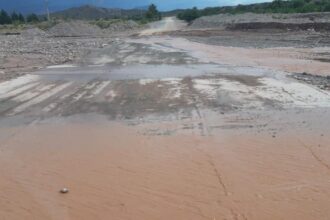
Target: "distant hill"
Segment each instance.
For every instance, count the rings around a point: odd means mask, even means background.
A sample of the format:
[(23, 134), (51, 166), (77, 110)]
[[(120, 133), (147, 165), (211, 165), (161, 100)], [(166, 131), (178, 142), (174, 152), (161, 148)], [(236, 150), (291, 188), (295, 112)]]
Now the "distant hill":
[(129, 18), (138, 17), (144, 15), (145, 11), (146, 10), (140, 9), (127, 9), (129, 10), (114, 8), (105, 8), (97, 7), (89, 5), (83, 5), (85, 6), (76, 7), (57, 12), (50, 14), (54, 18), (69, 19), (90, 20), (103, 19), (124, 18)]
[(187, 10), (184, 9), (178, 9), (174, 10), (161, 12), (163, 17), (177, 16), (178, 14), (183, 12)]
[(252, 4), (244, 5), (228, 6), (220, 7), (210, 7), (200, 10), (196, 8), (190, 9), (185, 10), (178, 13), (177, 16), (180, 19), (190, 22), (200, 17), (205, 16), (229, 13), (227, 14), (232, 14), (249, 13), (247, 12), (256, 13), (288, 13), (300, 13), (323, 12), (330, 12), (330, 0), (274, 0), (270, 2)]
[(143, 10), (148, 10), (149, 6), (150, 5), (147, 5), (143, 6), (139, 6), (134, 8), (134, 9)]

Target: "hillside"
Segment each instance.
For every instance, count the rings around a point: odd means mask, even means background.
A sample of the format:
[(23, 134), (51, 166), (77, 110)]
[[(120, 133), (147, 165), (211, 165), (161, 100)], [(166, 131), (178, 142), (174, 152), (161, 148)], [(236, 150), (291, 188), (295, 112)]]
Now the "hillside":
[(316, 12), (314, 13), (298, 13), (286, 14), (276, 13), (259, 14), (255, 13), (231, 14), (223, 14), (208, 16), (204, 16), (197, 19), (192, 22), (189, 28), (192, 29), (208, 28), (210, 29), (243, 30), (266, 30), (264, 29), (273, 30), (282, 30), (286, 31), (291, 30), (303, 30), (329, 32), (330, 30), (330, 12)]
[(178, 18), (190, 22), (200, 17), (204, 16), (220, 14), (236, 14), (247, 13), (247, 12), (264, 14), (275, 13), (300, 13), (323, 12), (330, 12), (330, 0), (275, 0), (271, 2), (253, 4), (245, 5), (229, 6), (221, 7), (211, 7), (199, 10), (197, 8), (189, 9), (179, 12), (177, 15)]
[(140, 17), (144, 14), (145, 10), (139, 9), (132, 9), (128, 10), (113, 8), (102, 8), (89, 5), (83, 5), (85, 6), (71, 8), (69, 9), (57, 12), (51, 14), (51, 16), (55, 18), (68, 19), (92, 20), (99, 19), (104, 19), (123, 18), (127, 18)]

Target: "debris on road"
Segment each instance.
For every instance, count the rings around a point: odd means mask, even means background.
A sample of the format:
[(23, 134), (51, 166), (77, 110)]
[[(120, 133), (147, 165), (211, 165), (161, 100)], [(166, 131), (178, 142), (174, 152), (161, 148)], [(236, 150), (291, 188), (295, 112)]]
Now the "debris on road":
[(314, 75), (306, 73), (295, 73), (291, 75), (291, 77), (297, 80), (302, 81), (306, 83), (314, 85), (320, 88), (321, 89), (326, 90), (330, 90), (330, 76), (326, 76)]
[(61, 192), (59, 193), (66, 194), (69, 192), (68, 188), (63, 188), (59, 191)]

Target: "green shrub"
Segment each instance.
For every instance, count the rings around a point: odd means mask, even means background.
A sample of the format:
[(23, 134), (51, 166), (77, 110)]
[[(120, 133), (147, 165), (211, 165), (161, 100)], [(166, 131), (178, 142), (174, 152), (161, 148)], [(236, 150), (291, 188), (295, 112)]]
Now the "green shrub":
[(39, 19), (37, 15), (33, 13), (28, 15), (27, 16), (26, 21), (30, 23), (34, 23), (39, 22)]
[(11, 18), (5, 10), (1, 10), (0, 13), (0, 24), (2, 25), (6, 24), (10, 24), (12, 23), (12, 19)]
[(161, 20), (162, 17), (161, 14), (158, 10), (156, 6), (157, 5), (151, 4), (148, 9), (148, 10), (145, 15), (145, 18), (149, 21), (154, 21)]
[[(200, 17), (201, 16), (197, 8), (195, 6), (194, 8), (186, 10), (178, 14), (177, 16), (179, 19), (184, 20), (188, 22), (191, 22), (196, 19)], [(212, 13), (208, 12), (209, 13), (211, 14)]]

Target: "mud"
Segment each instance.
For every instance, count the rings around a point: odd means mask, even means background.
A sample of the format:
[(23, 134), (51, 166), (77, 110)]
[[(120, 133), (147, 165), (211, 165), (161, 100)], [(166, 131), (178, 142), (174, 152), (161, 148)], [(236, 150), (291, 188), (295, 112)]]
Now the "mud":
[(311, 84), (312, 84), (320, 88), (320, 89), (329, 90), (330, 90), (330, 77), (328, 76), (321, 76), (313, 75), (305, 73), (294, 73), (296, 74), (292, 74), (292, 78)]
[(329, 38), (329, 32), (304, 31), (290, 30), (291, 31), (283, 30), (269, 29), (265, 30), (261, 30), (257, 29), (251, 30), (247, 29), (245, 30), (239, 29), (230, 31), (230, 30), (217, 29), (213, 28), (214, 29), (191, 29), (174, 31), (170, 33), (171, 36), (182, 37), (198, 42), (203, 43), (214, 45), (235, 47), (262, 48), (285, 47), (305, 48), (320, 47), (329, 47), (330, 43)]
[[(312, 60), (327, 55), (327, 48), (231, 48), (199, 43), (171, 36), (162, 35), (133, 37), (113, 40), (107, 45), (89, 50), (85, 56), (63, 65), (52, 65), (34, 72), (0, 83), (0, 219), (20, 220), (67, 219), (73, 220), (96, 219), (225, 219), (242, 220), (276, 219), (327, 220), (330, 213), (328, 207), (330, 200), (329, 164), (330, 152), (330, 91), (317, 85), (327, 79), (328, 63)], [(296, 75), (292, 70), (305, 69), (315, 75)], [(70, 190), (65, 194), (58, 193), (63, 187)], [(324, 75), (316, 76), (317, 71)]]
[(273, 70), (285, 72), (305, 72), (316, 75), (329, 75), (329, 63), (314, 60), (315, 54), (319, 54), (318, 57), (323, 56), (328, 52), (329, 47), (296, 48), (289, 47), (261, 48), (249, 48), (220, 46), (203, 43), (193, 42), (184, 38), (166, 38), (154, 37), (147, 40), (143, 39), (135, 40), (137, 42), (156, 44), (161, 41), (163, 45), (187, 51), (191, 56), (195, 57), (204, 62), (208, 62), (247, 67), (252, 66)]
[(303, 23), (299, 24), (295, 23), (286, 23), (270, 22), (266, 23), (260, 22), (251, 22), (249, 23), (237, 23), (230, 25), (226, 26), (228, 30), (247, 30), (266, 29), (271, 30), (275, 29), (286, 30), (307, 30), (322, 31), (326, 31), (324, 32), (330, 31), (330, 23), (321, 22), (321, 23), (314, 22), (308, 23)]
[[(327, 209), (329, 188), (328, 174), (329, 136), (328, 129), (322, 131), (322, 125), (327, 124), (322, 118), (319, 124), (309, 116), (318, 112), (303, 112), (282, 113), (288, 117), (279, 120), (274, 112), (265, 118), (257, 118), (250, 116), (224, 116), (217, 119), (208, 117), (198, 120), (185, 119), (186, 128), (192, 122), (192, 129), (180, 129), (182, 122), (177, 120), (158, 122), (144, 121), (138, 125), (128, 127), (120, 123), (109, 122), (101, 117), (84, 115), (84, 120), (75, 118), (62, 120), (54, 119), (35, 123), (25, 128), (17, 127), (6, 128), (9, 138), (2, 139), (0, 167), (3, 177), (0, 181), (1, 187), (1, 217), (13, 219), (77, 219), (106, 218), (110, 216), (114, 219), (164, 219), (173, 218), (206, 219), (326, 219), (329, 214)], [(63, 187), (68, 187), (71, 191), (65, 195), (57, 193)], [(251, 123), (254, 127), (260, 123), (261, 127), (252, 128), (242, 125)], [(200, 136), (204, 131), (212, 131), (206, 136)], [(284, 128), (284, 130), (275, 130), (271, 127)], [(262, 125), (267, 121), (269, 125)]]

